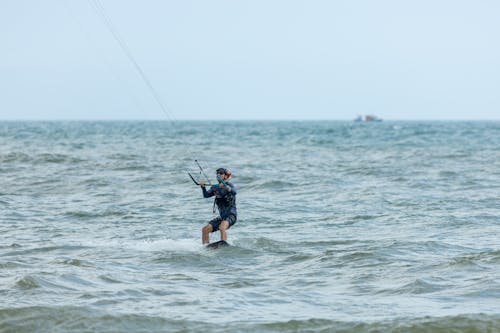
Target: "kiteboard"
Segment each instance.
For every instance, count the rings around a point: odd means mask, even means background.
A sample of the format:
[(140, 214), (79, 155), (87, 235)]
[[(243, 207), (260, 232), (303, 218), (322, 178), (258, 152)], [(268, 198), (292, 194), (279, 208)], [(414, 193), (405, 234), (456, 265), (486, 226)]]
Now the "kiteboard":
[(217, 249), (217, 248), (230, 246), (226, 241), (222, 240), (215, 242), (206, 245), (207, 248), (213, 249)]

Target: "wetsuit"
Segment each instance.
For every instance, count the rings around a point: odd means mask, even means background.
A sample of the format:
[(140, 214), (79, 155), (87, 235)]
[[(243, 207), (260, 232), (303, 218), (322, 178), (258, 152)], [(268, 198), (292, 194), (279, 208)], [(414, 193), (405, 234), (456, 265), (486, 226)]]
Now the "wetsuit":
[(212, 185), (208, 190), (202, 185), (203, 196), (207, 198), (215, 196), (215, 205), (217, 205), (218, 211), (220, 216), (213, 219), (208, 223), (212, 225), (212, 232), (217, 231), (221, 222), (225, 220), (229, 222), (229, 228), (236, 222), (237, 218), (236, 199), (237, 190), (231, 182), (226, 182), (227, 186), (231, 188), (230, 192), (225, 189), (219, 187), (219, 185)]

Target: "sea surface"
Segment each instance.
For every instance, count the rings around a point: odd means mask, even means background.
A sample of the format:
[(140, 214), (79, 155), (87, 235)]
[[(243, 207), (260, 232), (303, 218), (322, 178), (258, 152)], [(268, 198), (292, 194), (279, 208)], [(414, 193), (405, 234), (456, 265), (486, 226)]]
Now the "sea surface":
[[(315, 122), (207, 122), (157, 121), (59, 122), (0, 122), (0, 332), (420, 332), (500, 332), (500, 122), (402, 122), (360, 123), (333, 121)], [(238, 221), (228, 232), (229, 247), (216, 250), (205, 249), (201, 243), (201, 227), (213, 217), (211, 199), (205, 199), (185, 171), (191, 171), (198, 179), (214, 181), (216, 167), (231, 168), (237, 189)], [(207, 176), (201, 174), (194, 160), (198, 160)], [(213, 233), (210, 241), (219, 240), (219, 233)]]

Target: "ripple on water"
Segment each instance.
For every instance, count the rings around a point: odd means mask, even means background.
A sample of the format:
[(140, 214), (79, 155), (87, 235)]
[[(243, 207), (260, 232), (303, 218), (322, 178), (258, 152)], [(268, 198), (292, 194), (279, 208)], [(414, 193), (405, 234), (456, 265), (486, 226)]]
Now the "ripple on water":
[(38, 306), (0, 310), (0, 319), (3, 329), (7, 332), (23, 333), (28, 332), (52, 333), (69, 332), (109, 332), (112, 327), (112, 332), (134, 332), (138, 333), (161, 332), (221, 332), (226, 333), (239, 331), (268, 333), (273, 332), (311, 332), (354, 333), (383, 332), (392, 333), (463, 332), (495, 332), (500, 325), (500, 316), (479, 314), (473, 315), (461, 315), (440, 317), (406, 318), (391, 320), (367, 322), (357, 321), (343, 321), (324, 319), (290, 320), (251, 323), (238, 321), (224, 324), (208, 323), (184, 319), (169, 319), (158, 316), (150, 316), (122, 313), (112, 314), (95, 308), (70, 306), (66, 307), (55, 306), (51, 307)]
[[(53, 245), (51, 246), (43, 246), (39, 247), (27, 248), (20, 247), (20, 250), (10, 251), (3, 254), (2, 256), (10, 256), (14, 257), (19, 256), (25, 256), (29, 255), (49, 253), (58, 252), (68, 253), (69, 252), (82, 250), (88, 248), (84, 246), (72, 245)], [(18, 247), (13, 247), (16, 248)]]
[(16, 284), (15, 282), (16, 287), (22, 289), (26, 290), (33, 289), (41, 287), (41, 286), (35, 277), (33, 276), (27, 275), (29, 276), (24, 276), (16, 280)]
[[(42, 277), (41, 274), (28, 274), (23, 276), (16, 279), (15, 286), (20, 289), (25, 290), (36, 289), (40, 289), (44, 292), (60, 292), (75, 291), (78, 290), (68, 285), (55, 280), (62, 280), (59, 278)], [(48, 275), (47, 273), (43, 275)]]
[(92, 262), (80, 259), (74, 258), (67, 258), (63, 259), (61, 258), (53, 261), (52, 263), (56, 264), (60, 264), (72, 266), (81, 267), (95, 267), (95, 266)]
[(452, 288), (455, 286), (450, 282), (445, 279), (437, 278), (419, 278), (400, 286), (396, 286), (392, 288), (388, 289), (384, 289), (377, 292), (378, 294), (391, 295), (410, 295), (431, 294), (437, 292), (444, 291), (450, 288)]

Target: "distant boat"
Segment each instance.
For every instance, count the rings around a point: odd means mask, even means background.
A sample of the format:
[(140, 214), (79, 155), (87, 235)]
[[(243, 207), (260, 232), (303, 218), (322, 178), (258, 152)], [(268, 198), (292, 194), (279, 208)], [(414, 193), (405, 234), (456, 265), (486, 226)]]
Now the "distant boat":
[(367, 115), (363, 116), (359, 115), (353, 120), (356, 122), (380, 122), (383, 120), (374, 115)]

